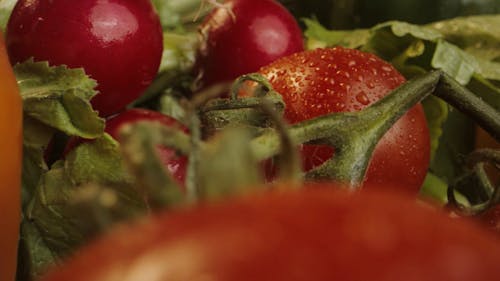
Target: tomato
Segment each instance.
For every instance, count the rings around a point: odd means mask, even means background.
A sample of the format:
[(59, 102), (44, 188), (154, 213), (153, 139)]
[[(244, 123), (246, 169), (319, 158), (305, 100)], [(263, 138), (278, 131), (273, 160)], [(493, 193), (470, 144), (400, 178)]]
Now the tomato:
[(7, 28), (6, 41), (11, 64), (21, 62), (31, 57), (38, 61), (48, 61), (52, 65), (66, 64), (70, 67), (83, 67), (88, 74), (97, 81), (99, 94), (93, 98), (92, 103), (101, 116), (108, 116), (120, 110), (137, 98), (152, 81), (156, 74), (160, 63), (163, 46), (162, 31), (158, 16), (149, 0), (81, 0), (77, 1), (53, 0), (19, 0), (10, 17)]
[(326, 183), (316, 186), (307, 186), (300, 191), (278, 192), (232, 200), (173, 213), (169, 212), (132, 225), (124, 225), (80, 252), (66, 264), (45, 277), (43, 281), (75, 280), (127, 281), (144, 280), (154, 281), (213, 280), (223, 281), (270, 280), (313, 280), (317, 281), (328, 280), (414, 280), (439, 281), (478, 280), (487, 281), (499, 280), (500, 245), (496, 239), (473, 225), (459, 220), (453, 220), (437, 210), (416, 203), (412, 198), (396, 193), (380, 192), (370, 188), (359, 193), (349, 193), (335, 185)]
[(498, 235), (500, 235), (500, 204), (496, 204), (490, 208), (485, 212), (479, 216), (478, 220), (487, 228), (491, 230)]
[(0, 204), (2, 211), (0, 222), (0, 280), (5, 281), (14, 280), (16, 264), (16, 257), (19, 235), (20, 217), (21, 175), (22, 141), (22, 104), (17, 83), (9, 63), (3, 38), (3, 36), (0, 31), (0, 134), (2, 137), (0, 148), (0, 154), (2, 158), (0, 162)]
[[(286, 106), (284, 113), (285, 119), (292, 124), (333, 112), (349, 112), (358, 111), (367, 107), (380, 99), (394, 89), (405, 82), (405, 78), (388, 63), (373, 55), (356, 50), (339, 47), (328, 49), (320, 49), (298, 53), (278, 60), (258, 70), (269, 79), (274, 89), (282, 95)], [(377, 145), (367, 171), (366, 181), (370, 183), (395, 183), (403, 186), (415, 193), (419, 190), (427, 172), (430, 159), (430, 140), (428, 128), (422, 106), (418, 104), (407, 112), (383, 137)], [(333, 155), (334, 149), (327, 146), (304, 145), (301, 151), (305, 170), (309, 170), (321, 164)]]
[[(120, 141), (120, 130), (124, 125), (136, 123), (142, 121), (155, 121), (160, 123), (166, 127), (174, 127), (182, 129), (183, 131), (187, 133), (189, 129), (173, 118), (155, 111), (143, 109), (130, 109), (119, 114), (107, 120), (105, 131), (118, 141)], [(184, 186), (188, 161), (188, 157), (177, 155), (176, 151), (172, 149), (160, 146), (158, 149), (158, 154), (163, 164), (177, 182), (182, 186)]]
[(217, 83), (231, 81), (243, 74), (257, 71), (261, 67), (281, 57), (303, 50), (303, 42), (302, 33), (294, 17), (278, 2), (271, 0), (226, 0), (223, 7), (215, 8), (206, 18), (199, 28), (204, 39), (197, 58), (196, 70), (201, 76), (201, 86), (207, 86)]

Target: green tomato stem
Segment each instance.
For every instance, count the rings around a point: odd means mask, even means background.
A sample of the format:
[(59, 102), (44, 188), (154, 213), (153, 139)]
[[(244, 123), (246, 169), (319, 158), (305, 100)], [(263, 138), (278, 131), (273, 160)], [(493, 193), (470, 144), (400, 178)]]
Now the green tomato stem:
[(175, 181), (164, 169), (163, 165), (158, 157), (156, 148), (159, 143), (164, 143), (173, 144), (182, 143), (183, 136), (174, 129), (169, 130), (160, 124), (153, 122), (139, 122), (136, 124), (124, 126), (120, 133), (123, 143), (121, 146), (125, 162), (131, 172), (135, 177), (139, 191), (144, 197), (146, 203), (150, 209), (154, 210), (178, 204), (183, 196), (181, 189)]
[(494, 108), (470, 91), (448, 75), (442, 72), (441, 78), (437, 86), (436, 92), (434, 94), (444, 100), (449, 104), (471, 117), (475, 122), (489, 133), (493, 137), (498, 141), (500, 141), (500, 113)]

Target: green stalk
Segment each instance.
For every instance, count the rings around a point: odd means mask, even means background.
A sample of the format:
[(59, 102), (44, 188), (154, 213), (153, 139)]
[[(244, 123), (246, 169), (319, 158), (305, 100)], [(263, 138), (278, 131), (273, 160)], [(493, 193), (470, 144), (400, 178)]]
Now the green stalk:
[(500, 141), (500, 115), (498, 111), (466, 88), (461, 85), (455, 80), (443, 72), (441, 78), (437, 86), (436, 92), (434, 94), (470, 117), (480, 126), (488, 132), (498, 141)]

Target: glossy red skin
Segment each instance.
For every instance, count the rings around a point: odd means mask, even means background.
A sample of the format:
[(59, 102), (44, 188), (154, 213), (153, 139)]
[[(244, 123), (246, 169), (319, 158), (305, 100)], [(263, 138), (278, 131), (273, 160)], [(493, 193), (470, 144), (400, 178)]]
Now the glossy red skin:
[[(358, 111), (374, 103), (405, 82), (405, 78), (388, 63), (373, 55), (356, 50), (338, 47), (330, 49), (319, 49), (295, 54), (278, 60), (260, 69), (261, 73), (269, 79), (275, 90), (282, 94), (286, 107), (284, 116), (291, 124), (334, 112), (351, 112)], [(407, 190), (417, 194), (426, 175), (430, 159), (430, 137), (422, 105), (418, 104), (407, 112), (384, 136), (377, 145), (367, 171), (365, 181), (369, 183), (384, 183), (390, 185), (405, 186)], [(301, 149), (304, 169), (307, 171), (321, 164), (333, 155), (334, 149), (327, 146), (304, 145)]]
[(500, 204), (496, 204), (496, 205), (487, 210), (486, 212), (480, 215), (479, 219), (485, 227), (489, 229), (495, 233), (500, 237)]
[(134, 225), (122, 226), (81, 252), (64, 266), (45, 277), (42, 281), (84, 280), (119, 281), (188, 281), (197, 280), (242, 281), (268, 280), (279, 281), (301, 281), (305, 280), (326, 281), (338, 280), (347, 281), (398, 281), (402, 280), (451, 281), (479, 280), (486, 281), (500, 280), (500, 271), (497, 264), (500, 259), (500, 245), (496, 239), (480, 229), (459, 220), (453, 220), (438, 211), (416, 203), (414, 199), (395, 193), (374, 192), (369, 189), (357, 194), (336, 190), (337, 186), (323, 184), (322, 188), (292, 192), (281, 192), (245, 198), (175, 213), (166, 213)]
[[(155, 111), (144, 109), (129, 109), (107, 120), (106, 125), (105, 132), (112, 136), (116, 140), (120, 141), (120, 130), (124, 125), (137, 123), (143, 121), (153, 121), (158, 122), (167, 127), (176, 127), (181, 129), (187, 133), (188, 129), (178, 121), (173, 118)], [(165, 147), (159, 146), (157, 151), (160, 159), (164, 165), (178, 183), (182, 186), (185, 184), (186, 172), (188, 162), (188, 158), (185, 156), (178, 155), (175, 150)]]
[(37, 61), (48, 61), (52, 65), (64, 64), (74, 68), (83, 67), (88, 74), (97, 81), (99, 94), (92, 99), (92, 104), (101, 116), (108, 116), (120, 110), (137, 98), (152, 81), (156, 74), (160, 63), (163, 47), (162, 31), (159, 19), (149, 0), (80, 0), (76, 1), (56, 0), (19, 0), (14, 9), (7, 27), (6, 39), (9, 57), (12, 64), (24, 61), (32, 56)]
[[(217, 83), (231, 81), (241, 75), (257, 71), (260, 67), (268, 64), (278, 58), (303, 50), (304, 44), (301, 31), (294, 17), (277, 1), (267, 0), (230, 0), (224, 2), (225, 8), (215, 8), (206, 18), (200, 28), (204, 43), (198, 55), (196, 70), (202, 73), (201, 80), (202, 86), (208, 86)], [(228, 8), (232, 11), (233, 16), (229, 13)]]

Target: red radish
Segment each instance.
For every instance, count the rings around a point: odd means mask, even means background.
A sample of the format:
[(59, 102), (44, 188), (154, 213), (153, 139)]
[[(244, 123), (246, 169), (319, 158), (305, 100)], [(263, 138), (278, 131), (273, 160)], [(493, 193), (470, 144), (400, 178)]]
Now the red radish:
[(228, 0), (221, 6), (216, 7), (206, 18), (200, 27), (203, 43), (197, 58), (197, 70), (201, 76), (201, 86), (207, 86), (217, 83), (231, 81), (243, 74), (257, 71), (261, 67), (281, 57), (303, 50), (303, 42), (302, 33), (294, 17), (277, 1), (267, 0)]
[(97, 81), (99, 94), (92, 99), (92, 104), (101, 116), (108, 116), (122, 109), (139, 96), (155, 77), (160, 63), (163, 47), (162, 31), (158, 16), (149, 0), (80, 0), (76, 1), (56, 0), (19, 0), (16, 5), (8, 22), (6, 38), (9, 57), (12, 64), (24, 61), (32, 57), (37, 61), (48, 61), (52, 65), (66, 65), (73, 68), (83, 67), (87, 74)]
[[(142, 121), (153, 121), (158, 122), (167, 127), (174, 127), (181, 128), (184, 132), (188, 132), (187, 128), (175, 119), (166, 115), (162, 114), (158, 112), (144, 109), (130, 109), (111, 118), (107, 121), (105, 131), (120, 142), (119, 136), (120, 130), (124, 125), (136, 123)], [(158, 147), (158, 154), (163, 164), (177, 182), (182, 186), (184, 186), (186, 174), (186, 170), (188, 162), (188, 158), (185, 156), (178, 155), (176, 151), (170, 148), (162, 147)]]

